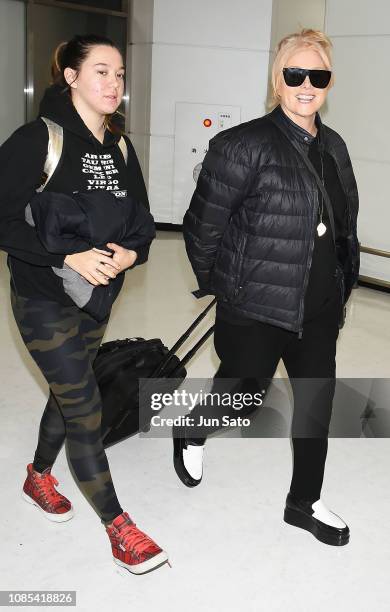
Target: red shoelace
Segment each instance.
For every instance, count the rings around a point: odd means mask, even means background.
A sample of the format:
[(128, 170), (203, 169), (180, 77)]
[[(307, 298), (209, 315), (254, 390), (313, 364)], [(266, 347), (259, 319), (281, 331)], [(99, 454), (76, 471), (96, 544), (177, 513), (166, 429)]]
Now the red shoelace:
[(137, 528), (135, 524), (126, 522), (120, 528), (116, 528), (119, 534), (120, 543), (127, 549), (133, 549), (137, 554), (141, 554), (147, 551), (151, 546), (157, 549), (157, 545), (145, 534)]
[(54, 504), (57, 502), (61, 502), (62, 497), (60, 493), (53, 488), (59, 484), (57, 479), (51, 474), (47, 473), (42, 476), (36, 475), (35, 481), (40, 489), (40, 495), (49, 503)]

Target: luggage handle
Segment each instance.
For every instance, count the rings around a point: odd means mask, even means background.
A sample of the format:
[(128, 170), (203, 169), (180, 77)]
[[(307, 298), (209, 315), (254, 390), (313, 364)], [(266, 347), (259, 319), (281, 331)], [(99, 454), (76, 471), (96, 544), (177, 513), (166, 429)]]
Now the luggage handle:
[[(217, 301), (215, 297), (182, 335), (168, 352), (161, 363), (157, 367), (156, 369), (149, 378), (156, 378), (175, 354), (175, 351), (182, 346), (182, 345), (196, 327), (214, 305)], [(170, 375), (170, 378), (174, 378), (174, 376), (194, 355), (197, 351), (214, 331), (214, 325), (212, 325), (191, 349), (186, 354), (179, 362)], [(122, 424), (129, 414), (129, 410), (126, 410), (122, 415), (119, 422), (114, 425), (111, 429), (116, 429), (120, 428)]]
[(189, 350), (179, 363), (175, 369), (174, 369), (170, 375), (170, 377), (174, 378), (177, 371), (184, 367), (191, 358), (195, 355), (198, 350), (204, 343), (213, 332), (215, 325), (212, 325), (199, 340), (193, 347), (193, 348)]
[[(157, 377), (166, 366), (175, 354), (175, 353), (184, 343), (201, 321), (215, 304), (217, 300), (214, 298), (189, 327), (180, 337), (170, 350), (168, 352), (162, 362), (157, 367), (150, 377), (154, 378)], [(187, 363), (200, 347), (204, 343), (214, 330), (214, 324), (202, 337), (195, 345), (183, 358), (180, 362), (179, 366), (175, 368), (174, 373), (180, 367)]]

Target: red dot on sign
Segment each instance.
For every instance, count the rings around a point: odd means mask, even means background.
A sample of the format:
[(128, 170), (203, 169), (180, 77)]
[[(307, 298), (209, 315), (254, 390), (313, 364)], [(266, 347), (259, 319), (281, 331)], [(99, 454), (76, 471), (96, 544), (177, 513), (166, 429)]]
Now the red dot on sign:
[(212, 125), (212, 121), (210, 119), (206, 119), (203, 121), (203, 125), (206, 127), (210, 127)]

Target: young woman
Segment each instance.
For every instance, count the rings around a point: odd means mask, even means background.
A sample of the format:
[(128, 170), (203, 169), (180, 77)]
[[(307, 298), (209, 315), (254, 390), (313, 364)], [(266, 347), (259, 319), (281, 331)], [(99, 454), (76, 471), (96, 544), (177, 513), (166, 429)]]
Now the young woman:
[[(167, 561), (167, 554), (135, 525), (118, 501), (100, 434), (102, 404), (92, 366), (109, 318), (98, 321), (77, 306), (64, 291), (61, 279), (52, 271), (52, 266), (61, 268), (65, 263), (95, 286), (112, 284), (113, 301), (122, 287), (125, 270), (147, 260), (148, 248), (132, 251), (113, 243), (107, 243), (107, 250), (94, 248), (73, 254), (53, 255), (44, 248), (34, 228), (25, 221), (25, 207), (40, 184), (48, 151), (48, 129), (43, 120), (39, 118), (15, 131), (0, 149), (2, 176), (0, 191), (0, 247), (8, 253), (7, 261), (11, 275), (11, 300), (13, 313), (24, 343), (49, 384), (50, 395), (41, 420), (38, 443), (33, 462), (28, 464), (22, 495), (24, 499), (34, 505), (51, 521), (68, 521), (73, 515), (72, 503), (54, 488), (59, 483), (50, 472), (65, 439), (74, 477), (79, 487), (104, 524), (111, 543), (114, 561), (134, 573), (144, 573)], [(95, 189), (111, 190), (117, 197), (130, 196), (142, 201), (149, 210), (148, 198), (137, 157), (129, 139), (125, 136), (128, 152), (127, 166), (118, 144), (121, 135), (111, 120), (123, 97), (125, 70), (121, 54), (112, 41), (102, 36), (76, 36), (56, 49), (52, 68), (53, 84), (46, 91), (41, 103), (39, 117), (45, 117), (62, 126), (64, 135), (62, 160), (44, 190), (71, 195), (75, 192), (89, 192)]]
[[(201, 293), (217, 295), (214, 342), (221, 364), (215, 378), (213, 391), (219, 388), (219, 378), (259, 379), (261, 387), (266, 388), (282, 358), (292, 385), (294, 400), (292, 431), (294, 466), (284, 517), (287, 522), (311, 531), (322, 542), (335, 545), (347, 544), (349, 537), (348, 525), (326, 507), (320, 496), (327, 451), (327, 439), (334, 392), (336, 340), (343, 322), (344, 308), (358, 275), (359, 251), (356, 230), (358, 207), (357, 187), (346, 145), (340, 135), (322, 123), (318, 112), (324, 103), (333, 80), (330, 51), (331, 43), (324, 33), (307, 29), (286, 37), (279, 43), (272, 70), (273, 110), (269, 114), (219, 133), (210, 143), (190, 206), (184, 218), (184, 236), (188, 255), (197, 278)], [(215, 429), (174, 431), (174, 464), (179, 477), (188, 486), (196, 486), (201, 482), (204, 438)], [(196, 425), (202, 412), (200, 408), (190, 413)]]

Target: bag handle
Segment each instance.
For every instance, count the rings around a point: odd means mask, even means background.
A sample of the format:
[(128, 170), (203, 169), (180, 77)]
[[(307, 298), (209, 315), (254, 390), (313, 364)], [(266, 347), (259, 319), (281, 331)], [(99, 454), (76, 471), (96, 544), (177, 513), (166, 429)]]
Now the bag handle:
[[(333, 239), (334, 244), (335, 242), (335, 225), (334, 221), (333, 208), (328, 194), (315, 168), (308, 157), (296, 143), (290, 140), (282, 128), (277, 121), (272, 118), (271, 119), (276, 126), (298, 153), (308, 169), (310, 170), (313, 175), (322, 194), (327, 210), (330, 222)], [(323, 147), (322, 143), (320, 143), (320, 147)]]
[[(215, 297), (180, 337), (170, 350), (168, 352), (162, 362), (157, 367), (151, 376), (152, 378), (157, 377), (166, 366), (175, 354), (175, 353), (184, 343), (201, 321), (215, 304), (217, 300)], [(204, 343), (214, 330), (214, 324), (200, 339), (195, 345), (183, 358), (175, 371), (180, 367), (187, 363), (200, 347)]]

